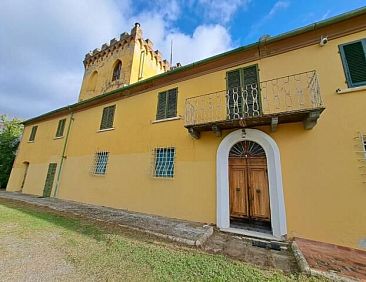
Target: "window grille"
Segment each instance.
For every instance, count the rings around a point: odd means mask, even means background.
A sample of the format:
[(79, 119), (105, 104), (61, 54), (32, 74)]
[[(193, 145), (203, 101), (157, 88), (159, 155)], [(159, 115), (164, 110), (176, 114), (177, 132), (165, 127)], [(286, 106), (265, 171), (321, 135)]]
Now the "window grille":
[(167, 147), (165, 148), (155, 148), (153, 152), (154, 156), (153, 175), (154, 177), (163, 178), (173, 178), (174, 176), (174, 168), (175, 158), (176, 152), (174, 147)]
[(94, 175), (105, 175), (106, 173), (107, 165), (109, 156), (109, 152), (105, 151), (100, 151), (95, 154), (94, 165), (92, 171)]
[(64, 129), (66, 121), (66, 119), (61, 119), (63, 120), (59, 120), (59, 121), (56, 133), (56, 137), (62, 137), (64, 133)]
[(104, 108), (103, 111), (101, 123), (100, 128), (100, 130), (106, 129), (113, 128), (114, 115), (115, 109), (115, 105), (111, 106), (109, 106)]
[(178, 90), (177, 88), (166, 91), (158, 93), (158, 102), (157, 109), (156, 120), (158, 120), (175, 117), (177, 116), (177, 98)]
[(33, 142), (35, 139), (36, 134), (38, 127), (39, 126), (33, 126), (31, 132), (29, 139), (29, 141)]

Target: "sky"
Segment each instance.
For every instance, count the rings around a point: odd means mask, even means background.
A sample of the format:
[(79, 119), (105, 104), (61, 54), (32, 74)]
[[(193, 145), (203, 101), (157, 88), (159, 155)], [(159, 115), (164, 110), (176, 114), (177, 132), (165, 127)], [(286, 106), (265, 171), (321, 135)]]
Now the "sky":
[(145, 38), (149, 38), (154, 44), (155, 48), (160, 50), (165, 58), (170, 59), (170, 42), (173, 41), (173, 63), (179, 62), (184, 65), (257, 41), (263, 35), (274, 36), (366, 5), (366, 0), (189, 0), (153, 0), (56, 0), (0, 0), (0, 113), (23, 119), (31, 118), (63, 106), (77, 102), (84, 71), (83, 62), (85, 54), (125, 32), (130, 32), (135, 22), (140, 22)]

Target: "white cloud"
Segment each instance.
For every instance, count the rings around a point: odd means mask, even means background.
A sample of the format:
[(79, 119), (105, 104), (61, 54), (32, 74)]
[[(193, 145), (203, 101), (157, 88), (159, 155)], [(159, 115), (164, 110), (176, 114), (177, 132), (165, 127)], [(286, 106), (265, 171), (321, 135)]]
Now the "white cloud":
[(214, 20), (221, 23), (225, 24), (229, 22), (232, 17), (239, 8), (246, 8), (251, 1), (252, 0), (198, 0), (198, 3), (203, 6), (202, 9), (204, 17), (210, 20)]
[(165, 42), (165, 52), (169, 51), (171, 39), (173, 41), (173, 53), (174, 61), (186, 64), (224, 52), (232, 48), (232, 41), (229, 33), (222, 25), (203, 25), (196, 28), (192, 36), (181, 33), (172, 33), (167, 36)]
[(265, 17), (267, 19), (269, 19), (273, 17), (279, 11), (285, 9), (289, 6), (289, 2), (287, 1), (277, 1), (273, 6), (269, 12)]
[(229, 32), (223, 25), (205, 24), (196, 27), (193, 34), (182, 33), (175, 26), (175, 22), (182, 14), (182, 4), (177, 0), (167, 2), (160, 0), (147, 4), (143, 10), (137, 10), (131, 0), (120, 1), (112, 0), (60, 0), (56, 2), (49, 0), (40, 1), (36, 0), (1, 0), (0, 5), (0, 113), (5, 113), (22, 118), (32, 117), (77, 101), (84, 69), (82, 63), (84, 56), (88, 51), (98, 47), (125, 31), (129, 32), (135, 21), (141, 22), (145, 37), (152, 40), (156, 48), (162, 51), (165, 58), (169, 59), (170, 45), (170, 39), (174, 40), (174, 61), (186, 64), (227, 50), (233, 47)]
[(284, 1), (280, 0), (275, 3), (267, 14), (264, 16), (251, 26), (250, 31), (247, 36), (247, 40), (251, 38), (259, 32), (262, 26), (263, 26), (269, 21), (279, 12), (288, 8), (290, 4), (290, 2), (288, 1)]

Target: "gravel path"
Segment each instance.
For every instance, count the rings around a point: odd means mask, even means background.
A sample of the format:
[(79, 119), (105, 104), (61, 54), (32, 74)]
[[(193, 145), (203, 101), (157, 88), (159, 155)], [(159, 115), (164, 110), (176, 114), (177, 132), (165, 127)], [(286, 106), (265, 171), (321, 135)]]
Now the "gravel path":
[(17, 225), (13, 225), (1, 226), (0, 241), (0, 268), (1, 272), (0, 281), (85, 281), (87, 277), (85, 277), (78, 273), (70, 263), (65, 260), (64, 255), (55, 245), (60, 236), (59, 234), (47, 232), (41, 233), (36, 232), (32, 234), (26, 233), (16, 233)]

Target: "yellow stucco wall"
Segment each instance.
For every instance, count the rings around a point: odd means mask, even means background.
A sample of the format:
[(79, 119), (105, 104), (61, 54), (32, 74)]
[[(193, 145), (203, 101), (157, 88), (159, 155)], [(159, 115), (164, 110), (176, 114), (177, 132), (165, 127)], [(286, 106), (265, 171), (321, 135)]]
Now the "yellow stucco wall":
[[(225, 131), (222, 137), (217, 137), (211, 132), (202, 133), (200, 140), (192, 139), (184, 127), (184, 119), (155, 123), (157, 96), (160, 91), (178, 87), (178, 115), (183, 117), (186, 98), (222, 90), (226, 87), (225, 76), (228, 69), (207, 74), (114, 102), (75, 113), (72, 124), (57, 197), (61, 198), (202, 222), (216, 223), (216, 151), (221, 141), (230, 131)], [(338, 48), (340, 44), (366, 37), (365, 31), (330, 41), (324, 48), (315, 45), (250, 63), (259, 65), (261, 81), (311, 70), (316, 70), (319, 76), (321, 93), (326, 108), (313, 130), (304, 130), (302, 123), (280, 124), (275, 132), (271, 132), (268, 127), (259, 127), (276, 141), (280, 149), (287, 224), (289, 237), (297, 236), (361, 249), (360, 241), (366, 238), (366, 210), (364, 206), (366, 195), (366, 177), (362, 176), (360, 156), (356, 151), (360, 150), (360, 143), (356, 137), (359, 131), (366, 134), (366, 90), (339, 95), (335, 90), (347, 88)], [(23, 161), (30, 161), (30, 168), (24, 189), (24, 193), (41, 194), (49, 161), (60, 161), (63, 141), (53, 139), (59, 118), (39, 123), (36, 141), (31, 144), (27, 142), (31, 126), (27, 126), (7, 189), (11, 191), (19, 190)], [(175, 179), (156, 179), (151, 176), (152, 149), (161, 146), (176, 146)], [(90, 172), (93, 162), (94, 155), (97, 150), (109, 150), (110, 156), (106, 176), (93, 176)], [(116, 103), (114, 130), (98, 132), (103, 108)]]
[[(79, 96), (79, 101), (86, 100), (121, 87), (156, 75), (166, 71), (166, 65), (162, 63), (162, 58), (158, 56), (155, 52), (150, 49), (153, 47), (152, 42), (149, 48), (148, 44), (141, 37), (136, 36), (123, 41), (114, 51), (101, 56), (91, 64), (86, 66)], [(118, 61), (122, 61), (122, 65), (120, 79), (112, 81), (113, 70)], [(141, 52), (145, 52), (142, 57)]]

